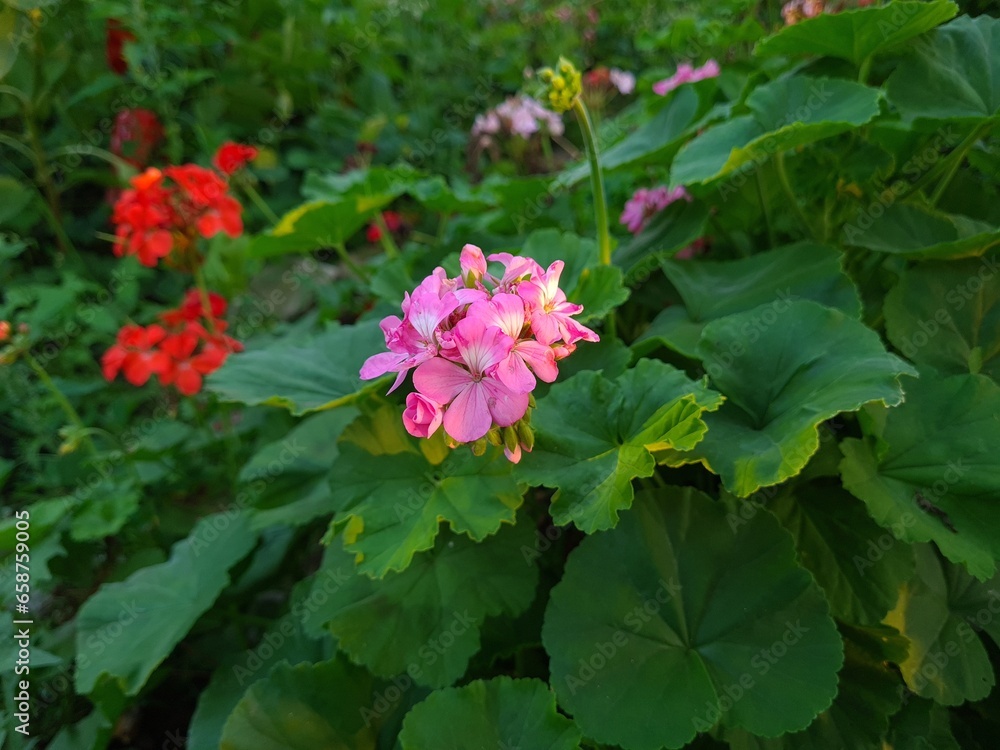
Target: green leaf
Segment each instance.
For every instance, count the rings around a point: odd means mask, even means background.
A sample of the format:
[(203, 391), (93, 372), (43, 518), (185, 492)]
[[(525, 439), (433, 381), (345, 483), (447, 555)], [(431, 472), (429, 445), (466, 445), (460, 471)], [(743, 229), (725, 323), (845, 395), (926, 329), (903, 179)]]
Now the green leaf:
[(17, 42), (26, 31), (26, 27), (29, 22), (26, 17), (18, 13), (10, 7), (5, 7), (0, 10), (0, 81), (4, 78), (14, 65), (17, 59), (20, 46)]
[(125, 483), (118, 483), (105, 479), (95, 489), (80, 509), (75, 513), (70, 525), (70, 537), (76, 541), (87, 541), (100, 539), (116, 534), (134, 513), (138, 510), (141, 498), (139, 490), (129, 482)]
[(831, 748), (849, 748), (853, 750), (883, 750), (883, 740), (889, 728), (891, 715), (898, 710), (902, 702), (902, 690), (898, 675), (890, 662), (905, 658), (907, 642), (893, 628), (881, 627), (868, 630), (845, 628), (845, 663), (840, 673), (838, 694), (832, 706), (820, 715), (804, 730), (772, 739), (754, 736), (743, 730), (727, 731), (726, 736), (732, 750), (827, 750)]
[(911, 204), (897, 203), (887, 207), (882, 215), (864, 229), (859, 222), (846, 224), (841, 240), (846, 244), (914, 259), (954, 259), (980, 255), (1000, 243), (1000, 229), (980, 221), (957, 215), (951, 215)]
[(841, 252), (827, 246), (808, 242), (802, 242), (737, 260), (720, 262), (667, 260), (659, 264), (682, 298), (685, 305), (668, 307), (658, 314), (649, 327), (633, 344), (633, 350), (643, 355), (661, 344), (688, 357), (696, 357), (697, 345), (706, 324), (731, 314), (742, 313), (768, 303), (776, 307), (788, 301), (807, 299), (838, 309), (855, 318), (860, 317), (861, 307), (856, 289), (841, 267)]
[(307, 663), (291, 666), (284, 662), (277, 665), (266, 679), (252, 685), (226, 722), (219, 750), (376, 750), (376, 729), (363, 720), (363, 711), (372, 704), (373, 680), (368, 673), (340, 658), (316, 664)]
[(337, 440), (347, 425), (360, 415), (354, 407), (343, 407), (332, 411), (317, 413), (301, 421), (280, 440), (265, 445), (241, 468), (238, 478), (237, 503), (253, 506), (251, 523), (255, 530), (278, 524), (302, 525), (321, 515), (330, 513), (334, 507), (327, 475), (339, 454)]
[(87, 694), (97, 689), (103, 676), (111, 679), (127, 695), (136, 695), (157, 666), (162, 662), (229, 583), (228, 569), (245, 557), (255, 544), (256, 537), (241, 514), (222, 513), (202, 518), (187, 538), (175, 544), (167, 562), (141, 569), (124, 581), (104, 585), (82, 605), (76, 619), (76, 670), (75, 681), (77, 692)]
[(737, 117), (708, 130), (681, 149), (672, 165), (671, 185), (687, 185), (707, 182), (729, 173), (745, 164), (765, 161), (775, 154), (813, 143), (856, 128), (870, 121), (879, 114), (880, 90), (846, 80), (793, 76), (779, 79), (756, 88), (745, 101), (752, 114)]
[[(696, 122), (700, 106), (699, 96), (693, 87), (684, 87), (676, 92), (669, 103), (663, 107), (650, 119), (634, 131), (606, 149), (602, 149), (600, 155), (602, 170), (606, 173), (626, 167), (633, 167), (649, 163), (662, 163), (668, 161), (670, 153)], [(558, 179), (559, 186), (570, 187), (588, 178), (590, 171), (589, 164), (584, 162), (567, 169)]]
[(383, 195), (373, 196), (350, 196), (334, 201), (315, 201), (304, 204), (286, 214), (272, 230), (255, 238), (246, 249), (247, 257), (265, 259), (291, 253), (302, 254), (322, 248), (334, 247), (347, 241), (354, 233), (367, 224), (373, 215), (394, 200), (394, 195)]
[(709, 205), (700, 201), (682, 201), (676, 201), (654, 217), (640, 233), (614, 253), (613, 263), (625, 271), (628, 279), (642, 281), (652, 273), (661, 259), (672, 256), (704, 235), (709, 216)]
[(914, 697), (908, 694), (908, 699), (902, 710), (893, 718), (892, 727), (888, 741), (893, 750), (960, 750), (960, 746), (952, 734), (950, 726), (950, 714), (947, 708), (931, 701)]
[(986, 697), (996, 682), (989, 656), (976, 631), (983, 631), (1000, 646), (1000, 575), (981, 584), (959, 567), (941, 561), (931, 545), (920, 545), (916, 548), (917, 564), (916, 575), (902, 590), (897, 608), (887, 616), (886, 623), (900, 630), (910, 641), (909, 655), (899, 666), (910, 690), (935, 702), (952, 706)]
[(699, 461), (721, 477), (727, 490), (743, 498), (761, 487), (780, 483), (799, 473), (819, 447), (818, 425), (841, 412), (854, 411), (875, 400), (893, 406), (904, 399), (898, 376), (917, 372), (897, 357), (886, 352), (875, 332), (843, 313), (809, 301), (773, 303), (708, 323), (697, 348), (715, 387), (728, 399), (719, 411), (704, 418), (708, 428), (705, 439), (689, 453), (680, 455), (681, 463)]
[(582, 736), (572, 722), (557, 713), (554, 695), (543, 682), (533, 679), (513, 679), (502, 675), (488, 681), (477, 680), (465, 686), (434, 692), (407, 714), (399, 738), (402, 750), (469, 750), (473, 748), (489, 748), (493, 750), (541, 749), (550, 750), (579, 750)]
[[(523, 503), (522, 490), (511, 474), (511, 465), (499, 449), (490, 448), (483, 457), (475, 457), (467, 446), (449, 450), (440, 464), (431, 461), (417, 446), (417, 441), (406, 436), (406, 451), (392, 454), (373, 455), (348, 439), (340, 442), (340, 456), (334, 464), (330, 477), (336, 507), (341, 509), (335, 520), (336, 527), (344, 526), (343, 539), (345, 550), (355, 554), (359, 570), (372, 577), (381, 578), (391, 571), (405, 570), (416, 552), (432, 549), (441, 522), (445, 520), (453, 531), (479, 541), (498, 531), (502, 523), (513, 523), (516, 509)], [(398, 409), (392, 409), (373, 418), (362, 417), (366, 421), (400, 420)]]
[(980, 123), (995, 119), (1000, 111), (1000, 90), (996, 83), (1000, 78), (1000, 20), (984, 14), (975, 18), (963, 15), (914, 43), (910, 55), (899, 64), (886, 83), (888, 98), (906, 119), (927, 119)]
[(560, 280), (560, 285), (570, 302), (583, 305), (584, 309), (577, 319), (582, 322), (600, 318), (626, 301), (630, 291), (624, 287), (622, 272), (618, 269), (600, 264), (596, 242), (571, 233), (562, 233), (555, 229), (548, 228), (532, 232), (515, 254), (533, 258), (545, 269), (555, 260), (562, 260), (565, 264)]
[[(702, 384), (689, 380), (683, 372), (656, 360), (643, 360), (613, 381), (595, 372), (585, 372), (552, 387), (548, 395), (539, 400), (532, 425), (537, 434), (533, 452), (523, 457), (516, 474), (529, 483), (557, 488), (550, 511), (556, 524), (564, 525), (571, 522), (586, 533), (613, 527), (617, 523), (619, 511), (631, 507), (633, 496), (632, 479), (651, 476), (655, 470), (652, 450), (689, 451), (705, 434), (704, 412), (718, 409), (723, 399)], [(580, 405), (587, 405), (587, 417), (581, 420)]]
[(1000, 445), (1000, 386), (982, 375), (961, 375), (940, 379), (927, 372), (918, 380), (908, 384), (905, 404), (885, 413), (877, 409), (866, 427), (868, 440), (847, 439), (840, 444), (845, 457), (840, 466), (844, 487), (866, 503), (873, 518), (898, 538), (910, 542), (934, 541), (949, 560), (966, 565), (971, 573), (982, 580), (994, 575), (1000, 551), (1000, 517), (997, 512), (1000, 499), (1000, 467), (995, 446)]
[[(534, 527), (521, 524), (504, 529), (479, 543), (465, 537), (441, 534), (433, 551), (417, 555), (405, 571), (374, 580), (356, 571), (352, 556), (332, 545), (328, 547), (314, 584), (313, 594), (318, 606), (306, 612), (306, 631), (317, 633), (325, 624), (351, 659), (383, 677), (405, 674), (418, 684), (440, 688), (454, 683), (465, 673), (470, 659), (480, 648), (480, 628), (485, 617), (505, 613), (515, 616), (524, 611), (534, 598), (538, 575), (535, 565), (526, 564), (522, 549), (533, 549)], [(330, 594), (320, 599), (320, 591)]]
[(863, 504), (841, 489), (812, 484), (801, 487), (796, 493), (779, 495), (766, 506), (793, 536), (801, 564), (813, 574), (826, 595), (833, 613), (840, 621), (862, 625), (876, 625), (896, 603), (900, 586), (912, 576), (915, 564), (912, 548), (907, 544), (899, 542), (870, 518)]
[[(6, 224), (10, 220), (20, 214), (30, 202), (35, 194), (31, 189), (12, 177), (5, 175), (0, 175), (0, 225)], [(6, 41), (7, 37), (3, 33), (3, 28), (4, 11), (0, 11), (0, 39)], [(0, 78), (4, 74), (2, 58), (3, 54), (0, 51)]]
[(588, 737), (629, 750), (677, 749), (718, 722), (769, 737), (805, 728), (818, 713), (829, 707), (837, 691), (837, 673), (843, 662), (843, 647), (823, 596), (808, 572), (797, 566), (791, 539), (768, 513), (759, 513), (733, 533), (726, 523), (723, 505), (690, 488), (669, 488), (655, 494), (645, 493), (614, 530), (585, 538), (569, 557), (562, 580), (552, 591), (541, 637), (550, 658), (551, 680), (561, 703)]
[(897, 46), (953, 18), (958, 11), (958, 6), (950, 0), (934, 0), (927, 2), (912, 0), (896, 0), (884, 6), (852, 9), (836, 13), (822, 13), (816, 16), (782, 28), (776, 33), (760, 42), (754, 50), (757, 55), (817, 55), (841, 58), (859, 67), (869, 58)]
[(1000, 265), (996, 258), (988, 256), (976, 261), (931, 262), (907, 269), (896, 286), (888, 293), (883, 307), (887, 336), (896, 348), (911, 360), (921, 365), (928, 365), (945, 374), (981, 372), (1000, 382), (1000, 280), (996, 274)]
[(230, 356), (222, 368), (208, 378), (206, 386), (223, 400), (251, 405), (268, 405), (286, 408), (295, 416), (351, 404), (362, 395), (381, 386), (383, 381), (362, 381), (359, 376), (360, 368), (368, 357), (384, 349), (384, 339), (376, 320), (371, 320), (348, 326), (335, 325), (305, 342), (291, 342), (276, 340), (265, 348), (248, 351)]

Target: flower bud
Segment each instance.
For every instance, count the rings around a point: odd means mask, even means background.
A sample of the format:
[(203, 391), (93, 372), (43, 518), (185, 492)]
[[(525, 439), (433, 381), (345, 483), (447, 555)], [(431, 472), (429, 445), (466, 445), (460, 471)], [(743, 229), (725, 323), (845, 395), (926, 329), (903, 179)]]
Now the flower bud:
[(472, 453), (476, 456), (483, 456), (486, 452), (488, 443), (487, 439), (483, 437), (471, 443)]
[(548, 101), (550, 107), (557, 113), (561, 113), (571, 109), (582, 91), (582, 76), (573, 63), (561, 56), (556, 70), (549, 68), (543, 68), (539, 73), (539, 79), (545, 87), (544, 94)]
[(515, 451), (519, 443), (517, 431), (513, 426), (508, 426), (503, 428), (503, 441), (506, 448), (511, 451)]
[(533, 449), (535, 442), (534, 432), (528, 423), (524, 419), (517, 424), (517, 432), (520, 444), (522, 445), (523, 449), (529, 452)]
[(494, 427), (489, 430), (486, 436), (486, 438), (490, 444), (498, 447), (502, 445), (503, 441), (500, 428)]

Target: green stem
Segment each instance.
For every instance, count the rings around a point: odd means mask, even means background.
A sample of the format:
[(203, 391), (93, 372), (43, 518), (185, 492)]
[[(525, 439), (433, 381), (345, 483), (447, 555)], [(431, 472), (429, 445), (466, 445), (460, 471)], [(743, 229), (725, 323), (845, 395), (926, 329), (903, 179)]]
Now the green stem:
[(799, 204), (796, 196), (789, 179), (785, 165), (784, 156), (784, 152), (778, 151), (775, 155), (774, 159), (780, 183), (788, 201), (802, 224), (811, 235), (815, 236), (815, 232), (808, 218)]
[(213, 335), (217, 334), (214, 317), (212, 312), (210, 296), (204, 278), (201, 266), (197, 263), (192, 271), (202, 304), (203, 312), (203, 316), (208, 322), (210, 331)]
[(870, 55), (862, 61), (859, 69), (858, 82), (862, 84), (866, 84), (870, 73), (873, 57)]
[(367, 283), (369, 279), (367, 272), (354, 261), (346, 249), (345, 245), (342, 241), (334, 244), (334, 248), (344, 263), (360, 278)]
[(380, 230), (380, 242), (388, 257), (393, 258), (399, 257), (400, 252), (388, 228), (381, 212), (376, 212), (374, 219), (376, 225)]
[(594, 196), (595, 213), (601, 264), (606, 265), (611, 265), (611, 246), (607, 206), (605, 195), (603, 178), (596, 139), (588, 111), (579, 96), (574, 103), (573, 110), (579, 123), (583, 136), (590, 167), (591, 184)]
[[(577, 97), (572, 106), (583, 135), (590, 168), (591, 184), (594, 200), (600, 263), (611, 266), (611, 242), (604, 184), (595, 132), (588, 111), (581, 98)], [(611, 310), (606, 317), (606, 331), (612, 338), (616, 338), (616, 324), (615, 311)]]
[(776, 247), (776, 240), (771, 217), (770, 208), (763, 190), (760, 167), (755, 170), (755, 179), (758, 197), (761, 208), (764, 215), (769, 244), (770, 249)]
[(980, 139), (985, 136), (990, 128), (990, 124), (985, 124), (973, 130), (948, 158), (950, 164), (931, 196), (931, 205), (936, 205), (959, 169), (967, 154)]
[(97, 456), (97, 451), (83, 421), (71, 403), (55, 384), (44, 368), (29, 352), (25, 351), (22, 355), (29, 366), (36, 374), (41, 382), (45, 385), (60, 406), (71, 423), (78, 431), (89, 452)]
[(989, 131), (991, 124), (987, 123), (973, 129), (967, 137), (944, 159), (937, 164), (907, 190), (898, 200), (902, 200), (923, 190), (943, 173), (949, 171), (948, 182), (969, 150)]
[(259, 193), (247, 179), (243, 179), (240, 184), (244, 191), (257, 208), (260, 210), (272, 225), (276, 225), (281, 221), (277, 215), (263, 199)]

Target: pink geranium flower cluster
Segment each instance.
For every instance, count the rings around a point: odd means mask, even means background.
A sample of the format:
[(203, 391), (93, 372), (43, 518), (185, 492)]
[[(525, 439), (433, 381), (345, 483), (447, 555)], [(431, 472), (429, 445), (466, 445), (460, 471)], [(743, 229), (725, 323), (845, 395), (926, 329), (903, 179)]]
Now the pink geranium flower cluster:
[(542, 131), (555, 136), (561, 136), (564, 131), (564, 124), (559, 114), (547, 109), (534, 99), (523, 94), (509, 98), (495, 108), (475, 118), (471, 134), (475, 140), (489, 140), (492, 135), (509, 134), (528, 139), (537, 132)]
[(682, 185), (669, 190), (665, 185), (650, 189), (639, 188), (626, 203), (619, 220), (632, 234), (637, 234), (642, 231), (649, 219), (674, 202), (682, 199), (689, 202), (693, 199)]
[(443, 268), (437, 268), (402, 302), (403, 319), (392, 315), (380, 322), (389, 351), (369, 357), (361, 369), (360, 378), (368, 380), (390, 373), (398, 374), (390, 392), (398, 387), (412, 368), (415, 391), (407, 396), (403, 422), (409, 434), (426, 439), (442, 427), (453, 445), (470, 442), (477, 453), (485, 450), (486, 441), (504, 446), (507, 458), (516, 463), (533, 444), (529, 411), (537, 379), (552, 383), (558, 375), (557, 362), (573, 352), (578, 341), (598, 342), (598, 334), (572, 319), (584, 308), (568, 302), (558, 284), (564, 261), (554, 261), (546, 270), (531, 258), (503, 253), (491, 254), (487, 260), (498, 262), (503, 270), (499, 277), (490, 274), (481, 248), (466, 244), (460, 255), (461, 276), (448, 278)]
[(674, 75), (655, 83), (652, 88), (655, 94), (663, 96), (682, 85), (716, 77), (720, 74), (720, 67), (717, 61), (711, 59), (696, 69), (686, 62), (679, 65)]

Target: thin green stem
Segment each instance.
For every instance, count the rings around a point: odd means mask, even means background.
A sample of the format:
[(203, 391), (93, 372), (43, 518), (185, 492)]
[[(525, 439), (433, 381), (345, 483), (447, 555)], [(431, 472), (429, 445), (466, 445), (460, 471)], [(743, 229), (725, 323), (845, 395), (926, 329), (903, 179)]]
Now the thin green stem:
[(589, 114), (581, 99), (577, 98), (572, 107), (579, 123), (583, 136), (590, 168), (591, 183), (594, 196), (595, 214), (597, 229), (600, 260), (603, 265), (611, 265), (611, 241), (609, 229), (608, 213), (603, 178), (595, 134)]
[(240, 184), (244, 191), (257, 208), (260, 210), (272, 225), (276, 225), (281, 221), (277, 215), (263, 199), (259, 193), (249, 180), (243, 179)]
[(973, 130), (969, 137), (964, 140), (948, 158), (950, 163), (946, 171), (933, 192), (930, 199), (932, 205), (936, 205), (944, 193), (957, 172), (968, 153), (980, 139), (986, 135), (990, 128), (991, 124), (985, 124)]
[(77, 429), (79, 435), (91, 454), (97, 455), (97, 451), (84, 423), (78, 413), (68, 399), (55, 384), (45, 369), (29, 352), (25, 351), (22, 355), (27, 363), (50, 392), (60, 406), (72, 425)]
[(366, 282), (370, 279), (365, 269), (360, 266), (355, 262), (346, 249), (345, 245), (342, 241), (334, 244), (334, 248), (344, 263), (360, 278)]
[(944, 172), (950, 172), (946, 185), (950, 180), (967, 153), (982, 137), (986, 135), (991, 127), (991, 123), (986, 123), (972, 130), (968, 136), (946, 157), (926, 173), (903, 194), (899, 201), (923, 190), (932, 183)]
[(383, 216), (381, 212), (376, 212), (374, 219), (376, 225), (380, 231), (380, 242), (388, 257), (393, 258), (399, 257), (400, 252), (391, 233), (388, 228)]
[(862, 84), (866, 84), (870, 73), (873, 57), (870, 55), (864, 59), (859, 67), (858, 82)]
[(210, 296), (203, 275), (201, 265), (196, 263), (193, 272), (194, 279), (199, 292), (203, 310), (203, 316), (208, 322), (210, 331), (213, 335), (217, 334), (214, 317), (212, 311)]
[(776, 241), (771, 216), (770, 208), (765, 195), (763, 188), (761, 176), (761, 169), (758, 167), (755, 171), (755, 181), (759, 202), (764, 216), (770, 249), (776, 247)]
[(815, 236), (815, 232), (808, 218), (799, 203), (793, 189), (786, 170), (783, 152), (779, 151), (775, 154), (774, 159), (780, 183), (787, 199), (799, 220), (810, 234)]

